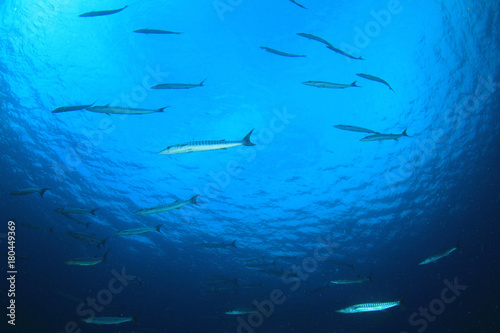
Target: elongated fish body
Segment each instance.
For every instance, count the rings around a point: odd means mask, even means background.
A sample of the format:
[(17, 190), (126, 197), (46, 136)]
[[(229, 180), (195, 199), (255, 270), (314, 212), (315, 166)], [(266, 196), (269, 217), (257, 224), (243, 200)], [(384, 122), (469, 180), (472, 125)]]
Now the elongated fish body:
[(379, 134), (381, 133), (372, 130), (360, 127), (348, 125), (344, 125), (340, 124), (338, 125), (334, 125), (335, 128), (348, 131), (358, 132), (371, 133), (375, 134)]
[(373, 303), (369, 303), (353, 305), (343, 309), (338, 310), (335, 312), (344, 313), (356, 313), (365, 312), (382, 311), (390, 308), (395, 307), (400, 305), (401, 301), (395, 301), (395, 302)]
[(134, 229), (124, 230), (118, 232), (113, 235), (120, 236), (128, 236), (144, 234), (145, 233), (156, 230), (156, 231), (161, 232), (160, 228), (164, 224), (160, 224), (154, 227)]
[(79, 17), (92, 17), (109, 15), (117, 13), (123, 10), (128, 7), (127, 5), (122, 8), (119, 9), (109, 10), (95, 11), (89, 12), (79, 15)]
[(363, 78), (377, 82), (384, 84), (389, 87), (390, 91), (391, 89), (394, 93), (394, 91), (390, 85), (384, 80), (375, 76), (367, 74), (359, 73), (356, 74), (356, 75)]
[(134, 108), (116, 107), (112, 107), (105, 105), (107, 106), (93, 106), (85, 109), (88, 111), (99, 113), (112, 114), (134, 115), (137, 114), (146, 114), (159, 112), (163, 112), (165, 108), (168, 108), (168, 106), (157, 109), (146, 109)]
[(150, 29), (144, 28), (146, 29), (139, 29), (132, 32), (146, 34), (181, 34), (181, 32), (176, 32), (164, 30), (156, 29)]
[(65, 208), (60, 208), (54, 209), (54, 212), (57, 212), (64, 215), (71, 214), (89, 214), (96, 215), (94, 212), (100, 208), (97, 208), (89, 210), (87, 209), (73, 208), (63, 207)]
[(159, 152), (158, 154), (174, 154), (196, 152), (225, 149), (242, 145), (245, 146), (254, 146), (255, 144), (250, 141), (250, 137), (253, 131), (253, 128), (242, 140), (238, 141), (214, 140), (201, 141), (197, 141), (181, 144), (170, 146)]
[(333, 47), (331, 43), (330, 43), (324, 39), (320, 37), (311, 34), (305, 33), (297, 33), (297, 35), (313, 40), (315, 40), (324, 44), (328, 46), (332, 46)]
[(59, 107), (50, 112), (54, 113), (59, 113), (63, 112), (76, 111), (86, 109), (92, 106), (94, 104), (89, 104), (91, 105), (83, 105), (67, 106)]
[(260, 48), (271, 53), (282, 56), (289, 57), (307, 57), (304, 55), (298, 55), (285, 52), (284, 52), (267, 47), (263, 46), (260, 47)]
[(322, 81), (306, 81), (301, 83), (303, 83), (303, 84), (316, 87), (323, 88), (342, 89), (343, 89), (351, 87), (360, 87), (356, 85), (357, 80), (349, 84), (334, 83)]
[(427, 258), (418, 265), (422, 265), (430, 263), (435, 262), (440, 259), (446, 257), (456, 250), (460, 248), (460, 246), (458, 243), (456, 246), (445, 251), (441, 253), (431, 256)]
[(307, 8), (294, 0), (290, 0), (291, 2), (304, 9), (308, 9)]
[(349, 54), (337, 48), (332, 45), (328, 45), (327, 48), (334, 51), (335, 52), (343, 55), (349, 58), (357, 60), (365, 60), (360, 56), (361, 57), (356, 57)]
[(203, 86), (205, 79), (198, 84), (194, 84), (176, 83), (172, 83), (158, 84), (154, 86), (150, 87), (150, 89), (188, 89)]
[(44, 195), (45, 191), (49, 190), (49, 188), (28, 188), (26, 189), (16, 190), (11, 192), (10, 195), (16, 196), (27, 195), (33, 193), (39, 193), (40, 197), (43, 198), (43, 193)]
[(253, 307), (242, 307), (226, 312), (225, 313), (225, 314), (230, 315), (243, 315), (247, 314), (256, 313), (258, 312), (257, 308)]
[(85, 266), (92, 266), (101, 263), (105, 263), (106, 259), (107, 256), (110, 249), (108, 249), (103, 256), (104, 257), (98, 258), (79, 258), (71, 259), (65, 262), (66, 265)]
[(370, 275), (367, 277), (355, 279), (336, 280), (334, 280), (330, 281), (330, 284), (345, 285), (354, 284), (358, 284), (363, 283), (369, 281), (373, 281)]
[(228, 247), (235, 247), (236, 249), (236, 243), (235, 245), (236, 240), (230, 243), (202, 243), (198, 244), (198, 246), (206, 248), (214, 249), (218, 249), (220, 248), (224, 249)]
[(88, 229), (88, 227), (90, 224), (90, 222), (85, 223), (81, 221), (80, 221), (77, 219), (68, 214), (62, 213), (60, 213), (60, 214), (73, 221), (77, 223), (78, 224), (85, 225)]
[(392, 140), (396, 140), (401, 137), (408, 136), (406, 132), (408, 130), (406, 129), (400, 134), (380, 134), (382, 133), (376, 134), (362, 138), (360, 141), (373, 141)]
[(140, 314), (138, 313), (130, 317), (93, 317), (86, 319), (80, 319), (84, 322), (89, 324), (106, 325), (116, 325), (128, 322), (133, 322), (137, 323), (137, 316)]
[(141, 209), (135, 212), (134, 213), (134, 214), (139, 215), (144, 215), (155, 214), (164, 212), (179, 208), (187, 204), (193, 204), (198, 205), (196, 199), (199, 195), (196, 195), (187, 200), (181, 201), (176, 201), (172, 203), (158, 206), (150, 208)]

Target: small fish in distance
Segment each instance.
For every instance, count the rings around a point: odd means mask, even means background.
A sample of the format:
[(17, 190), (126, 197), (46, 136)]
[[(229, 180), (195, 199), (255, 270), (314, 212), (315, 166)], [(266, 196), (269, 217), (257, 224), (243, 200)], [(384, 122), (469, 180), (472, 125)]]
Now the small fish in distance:
[(341, 124), (337, 125), (333, 125), (335, 128), (348, 131), (358, 132), (371, 133), (375, 134), (379, 134), (380, 133), (369, 129), (368, 129), (360, 127), (348, 125), (344, 125)]
[(288, 57), (306, 57), (306, 55), (301, 55), (293, 54), (277, 50), (268, 47), (262, 46), (260, 48), (268, 52), (278, 55)]
[(306, 81), (301, 83), (304, 83), (302, 84), (321, 88), (344, 89), (346, 88), (353, 87), (361, 87), (357, 85), (356, 84), (357, 80), (349, 84), (334, 83), (322, 81)]
[(147, 109), (135, 108), (121, 107), (109, 106), (109, 104), (104, 106), (93, 106), (85, 109), (88, 111), (99, 113), (104, 113), (109, 115), (112, 114), (132, 115), (143, 114), (148, 114), (153, 113), (162, 112), (170, 106), (166, 106), (158, 109)]
[(139, 210), (134, 212), (134, 214), (139, 215), (146, 215), (160, 213), (168, 211), (175, 209), (177, 209), (187, 204), (193, 204), (198, 205), (196, 198), (200, 195), (194, 195), (194, 196), (187, 200), (181, 201), (176, 200), (175, 202), (167, 204), (161, 205), (155, 207), (142, 209)]
[(327, 48), (334, 51), (335, 52), (343, 55), (352, 59), (359, 60), (366, 60), (360, 56), (361, 57), (356, 57), (349, 54), (337, 48), (336, 48), (332, 45), (328, 45)]
[(408, 130), (406, 129), (400, 134), (381, 134), (383, 133), (376, 134), (362, 138), (360, 141), (373, 141), (392, 140), (397, 140), (401, 137), (405, 137), (403, 136), (409, 137), (409, 136), (406, 131)]
[(315, 40), (324, 44), (328, 46), (332, 46), (333, 47), (331, 43), (330, 43), (324, 39), (320, 37), (316, 36), (312, 34), (304, 33), (296, 33), (297, 35), (313, 40)]
[(16, 196), (27, 195), (33, 193), (39, 193), (40, 197), (43, 198), (43, 194), (50, 188), (29, 188), (25, 189), (17, 190), (11, 192), (10, 195)]
[(181, 32), (176, 32), (164, 30), (156, 29), (150, 29), (146, 28), (144, 29), (140, 29), (132, 31), (135, 33), (150, 34), (181, 34)]
[(188, 89), (203, 86), (203, 84), (206, 79), (205, 79), (198, 84), (175, 83), (170, 83), (158, 84), (154, 86), (153, 86), (149, 89)]
[(79, 15), (79, 17), (93, 17), (109, 15), (117, 13), (123, 10), (128, 7), (127, 5), (122, 8), (119, 9), (109, 10), (95, 11), (89, 12)]

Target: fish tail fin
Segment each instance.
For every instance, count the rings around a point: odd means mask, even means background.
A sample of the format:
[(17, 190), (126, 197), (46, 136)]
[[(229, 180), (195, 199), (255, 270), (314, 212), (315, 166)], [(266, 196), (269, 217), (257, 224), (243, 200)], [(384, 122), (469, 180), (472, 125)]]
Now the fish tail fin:
[(158, 109), (157, 110), (156, 112), (163, 112), (164, 110), (165, 109), (171, 106), (166, 106)]
[(402, 134), (402, 136), (408, 136), (409, 138), (409, 135), (407, 133), (407, 129), (405, 129)]
[(391, 91), (393, 91), (395, 94), (395, 90), (391, 87), (389, 87)]
[(50, 189), (48, 188), (42, 188), (39, 193), (41, 198), (43, 198), (43, 194), (48, 190)]
[(155, 228), (157, 232), (162, 233), (160, 228), (162, 228), (160, 227), (164, 225), (162, 224), (160, 224), (155, 227)]
[(94, 208), (96, 209), (92, 209), (90, 212), (90, 214), (95, 215), (93, 216), (97, 215), (94, 213), (100, 208)]
[(206, 78), (200, 82), (199, 86), (203, 86), (203, 84), (206, 80), (208, 78)]
[(100, 248), (101, 246), (106, 247), (106, 243), (109, 238), (108, 236), (107, 238), (105, 238), (100, 242), (97, 244), (97, 248)]
[(236, 240), (234, 240), (234, 241), (230, 243), (230, 247), (231, 246), (235, 248), (236, 248)]
[(190, 199), (191, 203), (199, 206), (199, 203), (198, 205), (196, 198), (200, 195), (195, 195), (191, 198)]
[(102, 260), (103, 263), (106, 263), (106, 259), (108, 254), (110, 250), (109, 248), (104, 254)]
[(405, 302), (406, 297), (407, 293), (406, 291), (402, 296), (399, 301), (400, 301), (400, 305), (404, 307), (402, 308), (405, 308), (406, 310), (407, 306)]
[(136, 324), (138, 324), (137, 318), (140, 314), (141, 313), (140, 311), (138, 312), (131, 317), (133, 318), (130, 320)]
[(358, 81), (355, 81), (351, 83), (350, 86), (355, 87), (361, 87), (357, 85), (356, 86), (356, 82)]
[(254, 146), (255, 144), (250, 141), (250, 137), (252, 133), (254, 130), (253, 128), (242, 140), (242, 145), (247, 146)]

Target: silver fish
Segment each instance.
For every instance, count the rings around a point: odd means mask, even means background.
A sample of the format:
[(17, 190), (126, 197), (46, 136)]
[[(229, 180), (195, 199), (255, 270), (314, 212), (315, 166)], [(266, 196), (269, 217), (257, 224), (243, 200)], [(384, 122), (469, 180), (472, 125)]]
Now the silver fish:
[(176, 32), (164, 30), (156, 29), (150, 29), (147, 28), (143, 29), (139, 29), (132, 32), (138, 33), (149, 34), (181, 34), (181, 32)]
[(54, 113), (67, 112), (72, 111), (76, 111), (86, 109), (92, 106), (95, 103), (93, 103), (89, 105), (83, 105), (67, 106), (59, 107), (50, 112)]
[(108, 105), (102, 106), (93, 106), (85, 109), (88, 111), (99, 113), (112, 114), (133, 115), (138, 114), (146, 114), (159, 112), (163, 112), (165, 108), (170, 107), (168, 106), (157, 109), (150, 109), (132, 108), (109, 106)]
[(196, 195), (187, 200), (182, 201), (178, 201), (178, 200), (172, 203), (158, 206), (150, 208), (141, 209), (135, 212), (134, 213), (134, 214), (139, 215), (146, 215), (160, 213), (175, 209), (177, 209), (187, 204), (193, 204), (198, 205), (196, 199), (199, 195)]
[(371, 133), (375, 134), (379, 134), (381, 133), (372, 130), (360, 127), (348, 125), (344, 125), (340, 124), (338, 125), (334, 125), (335, 128), (348, 131), (358, 132)]
[(357, 80), (349, 84), (334, 83), (322, 81), (306, 81), (301, 83), (307, 85), (321, 88), (325, 88), (342, 89), (352, 87), (360, 87), (356, 85)]
[(206, 79), (197, 84), (193, 84), (177, 83), (172, 83), (158, 84), (154, 86), (150, 87), (150, 89), (188, 89), (196, 87), (203, 86), (203, 84)]
[(307, 57), (304, 55), (298, 55), (285, 52), (273, 49), (268, 47), (262, 46), (260, 48), (271, 53), (282, 56), (291, 57)]
[(233, 310), (225, 312), (225, 314), (230, 315), (242, 315), (246, 314), (257, 313), (258, 311), (256, 307), (252, 306), (250, 307), (245, 307), (237, 308)]
[(105, 263), (108, 253), (110, 250), (109, 248), (102, 257), (98, 258), (77, 258), (68, 260), (64, 263), (67, 265), (86, 266), (92, 266), (101, 263)]
[(109, 10), (95, 11), (89, 12), (79, 15), (79, 17), (92, 17), (109, 15), (117, 13), (123, 10), (128, 7), (127, 5), (122, 8), (119, 9)]
[(353, 305), (336, 311), (336, 312), (343, 313), (356, 313), (365, 312), (382, 311), (387, 309), (390, 308), (398, 306), (403, 302), (401, 301), (396, 301), (394, 302), (372, 303), (368, 303)]
[(369, 277), (360, 277), (356, 279), (347, 279), (341, 280), (343, 279), (337, 280), (333, 280), (329, 282), (330, 284), (345, 285), (352, 284), (356, 284), (363, 283), (369, 281), (373, 282), (371, 275), (367, 276)]
[(158, 154), (172, 154), (185, 153), (206, 151), (224, 149), (242, 145), (243, 146), (254, 146), (255, 144), (250, 141), (250, 137), (253, 131), (253, 128), (242, 140), (238, 141), (215, 140), (199, 141), (189, 142), (187, 143), (170, 146), (159, 152)]
[(297, 35), (313, 40), (315, 40), (324, 44), (328, 46), (332, 46), (333, 47), (331, 43), (330, 43), (324, 39), (320, 37), (311, 34), (305, 33), (297, 33)]
[(363, 78), (377, 82), (384, 84), (389, 87), (389, 89), (395, 92), (389, 84), (384, 80), (375, 76), (367, 74), (359, 73), (356, 74), (356, 75)]
[(26, 189), (16, 190), (11, 192), (10, 195), (18, 196), (31, 194), (32, 193), (39, 193), (40, 197), (43, 198), (43, 193), (44, 195), (45, 191), (49, 190), (49, 188), (28, 188)]
[(164, 224), (160, 224), (154, 227), (144, 228), (124, 230), (118, 232), (113, 235), (120, 236), (129, 236), (143, 234), (152, 231), (156, 230), (156, 231), (161, 233), (160, 227)]
[(140, 312), (135, 314), (131, 317), (92, 317), (85, 319), (80, 319), (84, 322), (89, 324), (106, 325), (116, 325), (128, 322), (132, 322), (137, 323), (137, 318), (140, 313)]
[(433, 255), (427, 258), (418, 265), (422, 265), (434, 262), (449, 255), (456, 250), (460, 249), (461, 247), (459, 243), (457, 243), (456, 246), (446, 250), (444, 252)]
[(381, 133), (365, 137), (359, 140), (362, 141), (376, 141), (389, 140), (393, 139), (396, 140), (401, 137), (405, 137), (403, 136), (409, 137), (406, 132), (408, 130), (406, 129), (400, 134), (381, 134)]

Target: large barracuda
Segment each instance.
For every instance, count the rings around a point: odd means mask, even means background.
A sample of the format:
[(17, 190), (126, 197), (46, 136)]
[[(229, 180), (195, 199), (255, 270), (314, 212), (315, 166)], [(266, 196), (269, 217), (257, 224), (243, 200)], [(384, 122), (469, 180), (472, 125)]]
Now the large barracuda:
[(193, 204), (198, 205), (196, 199), (199, 195), (196, 195), (187, 200), (182, 201), (178, 201), (178, 200), (172, 203), (158, 206), (150, 208), (141, 209), (135, 212), (134, 213), (134, 214), (139, 215), (146, 215), (160, 213), (168, 211), (175, 209), (177, 209), (187, 204)]
[(238, 141), (214, 140), (201, 141), (197, 141), (181, 144), (170, 146), (159, 152), (158, 154), (174, 154), (196, 152), (225, 149), (237, 146), (254, 146), (255, 144), (250, 141), (250, 137), (253, 131), (253, 128), (242, 140)]
[(203, 84), (206, 79), (197, 84), (175, 83), (170, 83), (158, 84), (154, 86), (150, 87), (150, 89), (189, 89), (191, 88), (203, 86)]
[(106, 325), (116, 325), (128, 322), (132, 322), (137, 323), (137, 318), (140, 313), (140, 312), (135, 314), (131, 317), (92, 317), (85, 319), (80, 319), (84, 322), (89, 324)]
[(81, 258), (71, 259), (65, 262), (66, 265), (87, 266), (92, 266), (101, 263), (105, 263), (106, 259), (107, 256), (110, 249), (108, 249), (103, 256), (104, 257), (96, 258)]
[(112, 114), (134, 115), (137, 114), (146, 114), (159, 112), (163, 112), (165, 108), (168, 108), (169, 106), (164, 107), (157, 109), (145, 109), (135, 108), (117, 107), (111, 106), (105, 105), (107, 106), (93, 106), (85, 109), (88, 111), (99, 113)]
[(365, 137), (359, 140), (362, 141), (373, 141), (392, 140), (396, 140), (400, 138), (401, 137), (405, 137), (403, 136), (409, 137), (409, 135), (407, 135), (407, 129), (406, 129), (400, 134), (383, 134), (381, 133)]
[(43, 198), (43, 193), (44, 195), (45, 191), (49, 190), (49, 188), (28, 188), (26, 189), (16, 190), (11, 192), (10, 195), (18, 196), (31, 194), (32, 193), (39, 193), (40, 197)]
[(97, 11), (87, 12), (83, 14), (79, 15), (79, 17), (92, 17), (109, 15), (117, 13), (123, 10), (128, 7), (127, 5), (123, 7), (123, 8), (111, 10), (107, 10)]
[(394, 302), (372, 303), (359, 304), (350, 306), (343, 309), (337, 310), (336, 311), (336, 312), (343, 313), (355, 313), (366, 312), (381, 311), (394, 307), (398, 306), (403, 302), (401, 301), (394, 301)]
[(433, 255), (427, 258), (418, 265), (422, 265), (434, 262), (449, 255), (456, 250), (461, 248), (460, 244), (458, 243), (457, 242), (456, 246), (446, 250), (444, 252)]
[(113, 235), (120, 236), (128, 236), (144, 234), (145, 233), (156, 230), (156, 231), (161, 233), (160, 227), (164, 224), (160, 224), (154, 227), (132, 229), (119, 231)]
[(334, 125), (335, 128), (348, 131), (358, 132), (371, 133), (376, 134), (380, 134), (379, 132), (373, 131), (373, 130), (355, 126), (338, 124), (340, 125)]
[(395, 92), (389, 84), (384, 80), (375, 76), (369, 74), (357, 73), (356, 75), (363, 78), (377, 82), (384, 84), (389, 87), (389, 89)]
[(351, 87), (360, 87), (356, 85), (357, 80), (349, 84), (334, 83), (322, 81), (306, 81), (301, 83), (303, 83), (303, 84), (316, 87), (323, 88), (343, 89)]
[(288, 57), (306, 57), (305, 55), (301, 55), (293, 54), (277, 50), (268, 47), (262, 46), (260, 48), (268, 52), (278, 55)]

